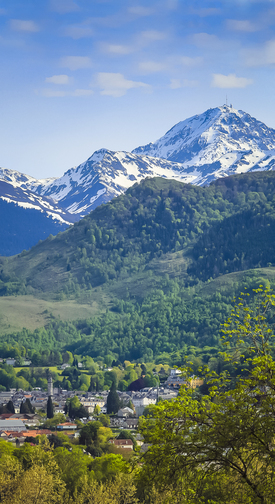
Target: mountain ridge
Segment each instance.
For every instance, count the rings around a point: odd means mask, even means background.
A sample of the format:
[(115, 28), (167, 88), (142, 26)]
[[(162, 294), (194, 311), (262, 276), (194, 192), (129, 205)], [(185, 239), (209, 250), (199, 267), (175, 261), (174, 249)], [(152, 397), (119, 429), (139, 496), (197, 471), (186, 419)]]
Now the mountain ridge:
[[(208, 185), (215, 180), (235, 174), (258, 171), (271, 171), (275, 169), (275, 130), (268, 127), (245, 112), (224, 105), (206, 111), (180, 122), (172, 127), (165, 135), (155, 142), (134, 149), (131, 153), (124, 151), (112, 151), (105, 148), (97, 150), (83, 163), (66, 171), (63, 177), (37, 180), (24, 174), (10, 170), (0, 169), (0, 179), (13, 184), (14, 188), (30, 191), (43, 198), (51, 198), (57, 215), (66, 215), (68, 224), (82, 218), (98, 206), (109, 201), (123, 193), (136, 182), (140, 181), (147, 177), (161, 177), (201, 186)], [(0, 194), (0, 200), (6, 197)], [(36, 211), (43, 211), (40, 207)]]

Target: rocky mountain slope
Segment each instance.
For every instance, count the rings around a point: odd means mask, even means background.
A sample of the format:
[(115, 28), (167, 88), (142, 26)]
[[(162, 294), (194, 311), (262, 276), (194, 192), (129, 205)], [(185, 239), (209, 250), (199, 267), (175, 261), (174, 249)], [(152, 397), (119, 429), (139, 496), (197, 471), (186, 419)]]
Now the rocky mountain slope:
[(31, 191), (10, 182), (0, 180), (0, 198), (1, 232), (0, 255), (11, 255), (20, 253), (24, 249), (28, 249), (51, 234), (55, 235), (59, 232), (64, 230), (75, 221), (75, 216), (63, 210), (50, 198), (38, 195)]
[[(275, 170), (275, 130), (268, 127), (245, 112), (225, 105), (207, 111), (178, 123), (156, 142), (134, 149), (132, 153), (124, 152), (116, 152), (105, 149), (98, 150), (86, 161), (75, 168), (70, 169), (61, 178), (39, 180), (11, 170), (0, 169), (0, 179), (11, 184), (18, 190), (14, 192), (13, 202), (15, 202), (18, 194), (18, 202), (21, 206), (18, 189), (31, 191), (40, 197), (47, 198), (38, 201), (46, 201), (46, 206), (51, 202), (53, 218), (61, 218), (68, 223), (80, 219), (100, 205), (123, 193), (132, 185), (147, 177), (162, 177), (196, 185), (207, 185), (214, 180), (231, 175), (254, 171), (264, 171)], [(36, 210), (43, 211), (40, 204), (31, 199), (30, 203)], [(49, 215), (49, 209), (45, 212)]]
[(233, 174), (257, 170), (273, 170), (275, 166), (275, 130), (258, 121), (245, 112), (236, 110), (231, 107), (226, 105), (208, 110), (202, 114), (194, 116), (179, 123), (172, 128), (161, 138), (155, 142), (136, 149), (132, 152), (139, 155), (151, 156), (181, 163), (181, 172), (189, 175), (191, 183), (198, 185), (208, 184), (215, 179)]

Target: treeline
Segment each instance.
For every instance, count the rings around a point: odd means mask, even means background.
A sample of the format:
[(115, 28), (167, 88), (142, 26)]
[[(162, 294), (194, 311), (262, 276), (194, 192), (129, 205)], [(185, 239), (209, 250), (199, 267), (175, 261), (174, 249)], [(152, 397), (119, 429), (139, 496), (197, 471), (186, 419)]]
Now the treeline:
[(148, 362), (163, 358), (165, 363), (175, 365), (174, 359), (168, 356), (181, 351), (181, 355), (188, 354), (190, 346), (199, 349), (206, 347), (219, 347), (221, 325), (230, 313), (233, 299), (244, 288), (252, 289), (262, 283), (270, 287), (270, 283), (256, 272), (251, 271), (243, 277), (228, 279), (224, 285), (201, 284), (186, 288), (183, 281), (164, 278), (160, 288), (154, 290), (140, 301), (135, 299), (118, 300), (112, 311), (83, 321), (65, 322), (54, 318), (43, 328), (34, 331), (26, 330), (5, 336), (5, 343), (0, 346), (0, 356), (14, 356), (9, 345), (13, 345), (15, 354), (21, 346), (28, 349), (28, 356), (35, 366), (58, 365), (64, 362), (64, 352), (69, 351), (73, 354), (90, 357), (104, 361), (108, 355), (111, 366), (112, 360)]
[(90, 289), (108, 282), (112, 282), (140, 272), (155, 258), (159, 258), (168, 253), (182, 250), (184, 255), (192, 263), (188, 271), (191, 276), (186, 278), (186, 285), (199, 279), (203, 280), (226, 272), (237, 271), (260, 265), (275, 264), (272, 250), (273, 236), (275, 176), (273, 172), (266, 172), (234, 176), (219, 180), (209, 186), (203, 188), (163, 179), (147, 179), (129, 189), (125, 194), (97, 208), (90, 214), (66, 231), (39, 244), (29, 252), (2, 262), (0, 273), (0, 295), (38, 291), (59, 292), (60, 296), (78, 296), (82, 289)]
[[(157, 386), (159, 382), (158, 372), (162, 380), (166, 379), (169, 373), (169, 366), (166, 364), (147, 363), (146, 365), (137, 363), (114, 361), (111, 355), (107, 355), (103, 361), (101, 357), (95, 361), (89, 356), (82, 358), (84, 369), (80, 371), (78, 367), (78, 360), (75, 356), (72, 363), (66, 369), (58, 371), (56, 367), (37, 367), (31, 366), (18, 369), (4, 363), (0, 363), (0, 391), (9, 390), (13, 388), (17, 389), (30, 390), (37, 387), (47, 391), (48, 383), (48, 376), (51, 375), (54, 387), (70, 390), (97, 392), (104, 390), (109, 390), (113, 382), (119, 391), (126, 391), (131, 383), (143, 376), (143, 386), (152, 387)], [(112, 367), (108, 370), (108, 365)]]

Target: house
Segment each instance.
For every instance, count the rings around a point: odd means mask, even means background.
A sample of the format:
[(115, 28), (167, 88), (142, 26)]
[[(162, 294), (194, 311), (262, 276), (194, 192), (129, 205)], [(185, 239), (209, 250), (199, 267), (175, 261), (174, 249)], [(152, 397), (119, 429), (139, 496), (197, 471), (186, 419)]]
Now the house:
[(16, 359), (14, 358), (6, 358), (6, 364), (9, 365), (10, 365), (14, 366), (16, 362)]
[(127, 418), (134, 415), (134, 411), (130, 408), (129, 407), (126, 407), (119, 409), (117, 415), (119, 416), (117, 417)]
[(182, 372), (180, 370), (176, 369), (171, 369), (170, 374), (165, 383), (166, 386), (171, 388), (175, 388), (179, 389), (182, 385), (186, 385), (188, 387), (195, 388), (203, 384), (203, 380), (195, 376), (191, 376), (189, 380), (187, 380), (182, 376)]
[(71, 366), (67, 363), (65, 363), (61, 365), (60, 368), (60, 369), (65, 370), (67, 368)]
[(0, 420), (0, 431), (17, 431), (19, 432), (24, 431), (27, 429), (22, 421), (23, 420), (15, 419), (8, 419), (4, 420)]
[(109, 440), (109, 443), (113, 444), (116, 448), (126, 449), (129, 450), (133, 450), (133, 441), (130, 439), (113, 439)]
[(97, 397), (93, 397), (85, 398), (81, 397), (80, 400), (81, 404), (87, 409), (89, 414), (93, 413), (95, 408), (95, 406), (99, 406), (101, 410), (101, 412), (103, 412), (102, 409), (104, 406), (106, 401)]
[(127, 428), (128, 429), (137, 429), (138, 425), (138, 419), (134, 418), (127, 418), (125, 421)]
[(61, 424), (58, 424), (56, 428), (58, 429), (56, 430), (73, 430), (77, 429), (77, 424), (74, 424), (70, 422), (65, 422)]
[(30, 366), (32, 363), (32, 361), (28, 359), (23, 359), (22, 365), (25, 366)]

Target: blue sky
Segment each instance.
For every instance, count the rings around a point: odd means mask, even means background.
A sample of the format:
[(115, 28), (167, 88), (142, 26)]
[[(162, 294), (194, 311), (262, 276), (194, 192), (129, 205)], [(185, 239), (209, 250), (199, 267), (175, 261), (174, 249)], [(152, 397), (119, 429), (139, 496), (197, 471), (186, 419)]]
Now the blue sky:
[(114, 150), (130, 150), (160, 137), (176, 123), (211, 107), (222, 105), (228, 96), (228, 102), (275, 128), (275, 0), (185, 0), (0, 0), (0, 72), (1, 147), (0, 166), (20, 171), (38, 178), (62, 175), (66, 170), (83, 162), (96, 150), (104, 147)]

